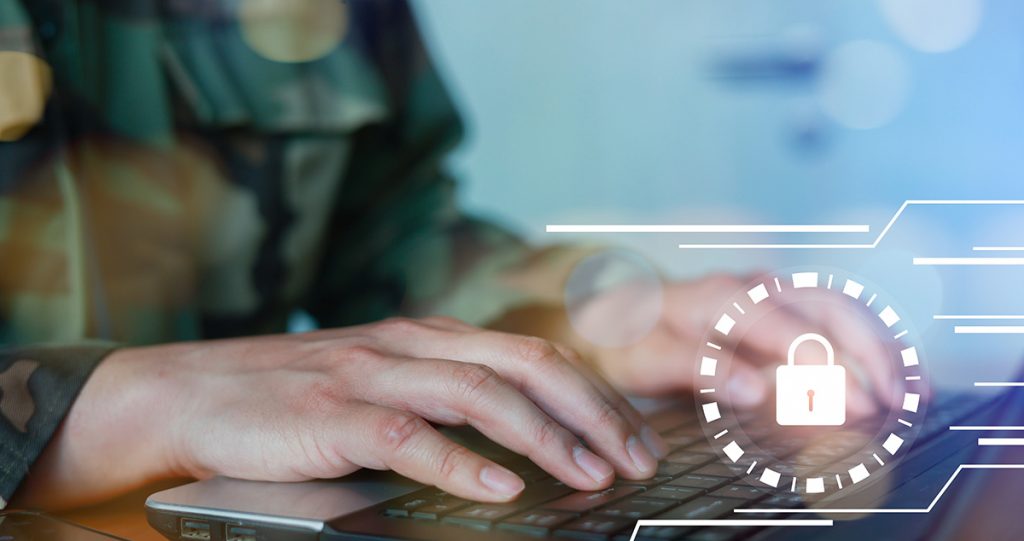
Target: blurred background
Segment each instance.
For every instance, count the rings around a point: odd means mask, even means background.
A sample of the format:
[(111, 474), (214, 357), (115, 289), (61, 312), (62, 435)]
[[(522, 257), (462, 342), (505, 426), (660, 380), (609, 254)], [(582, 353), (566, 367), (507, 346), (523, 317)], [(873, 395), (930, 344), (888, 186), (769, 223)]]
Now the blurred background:
[[(859, 274), (884, 290), (921, 334), (937, 382), (968, 387), (975, 380), (1012, 378), (1024, 347), (1024, 335), (953, 335), (952, 322), (932, 319), (935, 314), (1024, 314), (1024, 274), (1021, 266), (979, 267), (913, 266), (912, 257), (970, 257), (976, 245), (1024, 246), (1024, 206), (909, 207), (876, 250), (679, 250), (679, 242), (873, 242), (905, 199), (1024, 199), (1024, 2), (986, 0), (781, 0), (773, 3), (733, 0), (519, 0), (515, 2), (416, 1), (416, 6), (427, 41), (464, 115), (470, 133), (450, 164), (462, 181), (463, 203), (470, 210), (499, 220), (539, 245), (581, 238), (630, 247), (652, 260), (670, 276), (692, 276), (723, 269), (745, 272), (811, 264), (835, 266)], [(545, 224), (868, 224), (871, 233), (835, 235), (685, 235), (675, 234), (562, 236), (545, 233)]]

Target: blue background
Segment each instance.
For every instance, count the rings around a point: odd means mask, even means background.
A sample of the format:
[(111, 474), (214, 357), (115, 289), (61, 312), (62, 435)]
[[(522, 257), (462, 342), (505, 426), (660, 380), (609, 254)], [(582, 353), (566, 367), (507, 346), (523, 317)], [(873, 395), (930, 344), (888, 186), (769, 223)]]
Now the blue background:
[[(543, 233), (546, 223), (832, 223), (871, 224), (870, 235), (699, 237), (679, 235), (614, 235), (586, 238), (630, 246), (656, 261), (671, 276), (695, 276), (715, 269), (752, 270), (803, 264), (837, 265), (882, 285), (925, 336), (937, 380), (948, 383), (1012, 377), (1024, 336), (953, 336), (950, 322), (933, 322), (937, 313), (1024, 313), (1024, 274), (1020, 268), (935, 268), (910, 266), (911, 256), (971, 256), (971, 245), (1024, 245), (1024, 207), (911, 208), (876, 251), (687, 252), (674, 247), (681, 242), (727, 241), (804, 242), (871, 242), (905, 199), (1024, 199), (1024, 2), (983, 2), (979, 28), (967, 42), (950, 52), (929, 53), (914, 48), (887, 22), (879, 3), (863, 1), (696, 1), (518, 0), (510, 3), (431, 0), (415, 4), (430, 48), (462, 110), (471, 132), (450, 163), (461, 179), (465, 207), (503, 222), (538, 244), (570, 239)], [(898, 57), (908, 84), (905, 98), (890, 122), (873, 129), (856, 129), (837, 121), (822, 108), (821, 94), (830, 54), (856, 39), (882, 44)], [(883, 69), (867, 88), (892, 82)]]

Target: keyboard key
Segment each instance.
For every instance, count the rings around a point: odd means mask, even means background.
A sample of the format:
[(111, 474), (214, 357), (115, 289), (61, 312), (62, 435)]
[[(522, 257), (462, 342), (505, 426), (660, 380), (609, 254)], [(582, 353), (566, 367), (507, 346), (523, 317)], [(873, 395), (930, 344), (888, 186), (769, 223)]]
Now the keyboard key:
[(430, 503), (429, 499), (417, 496), (399, 499), (394, 502), (385, 509), (384, 514), (391, 517), (409, 517), (414, 510)]
[(664, 435), (663, 439), (669, 447), (671, 449), (675, 449), (684, 447), (700, 441), (703, 436), (698, 434), (680, 432)]
[(685, 503), (658, 516), (657, 519), (715, 519), (731, 513), (736, 508), (746, 503), (744, 500), (725, 498), (701, 497), (686, 503)]
[(678, 486), (683, 486), (695, 488), (712, 489), (716, 488), (728, 482), (729, 479), (721, 477), (691, 474), (687, 474), (672, 480), (667, 484)]
[(706, 464), (716, 459), (713, 454), (696, 452), (688, 450), (682, 450), (668, 455), (664, 460), (671, 463), (699, 465)]
[(618, 479), (614, 482), (615, 486), (632, 486), (641, 487), (647, 489), (669, 481), (672, 478), (668, 476), (656, 476), (651, 478), (640, 480)]
[(780, 509), (799, 508), (804, 506), (804, 497), (799, 493), (784, 492), (769, 496), (768, 498), (758, 503), (757, 507), (767, 509)]
[[(689, 539), (689, 535), (698, 529), (693, 527), (669, 526), (651, 527), (649, 526), (640, 528), (637, 534), (635, 541), (651, 541), (678, 540)], [(629, 537), (627, 534), (621, 541), (629, 541)], [(618, 535), (615, 541), (620, 541)]]
[[(635, 541), (652, 541), (675, 540), (688, 539), (690, 534), (697, 529), (693, 527), (671, 526), (662, 526), (656, 527), (646, 526), (639, 529)], [(628, 534), (623, 541), (629, 541)], [(618, 536), (615, 540), (618, 541)]]
[(554, 528), (578, 517), (573, 513), (550, 510), (534, 510), (515, 515), (504, 520), (498, 525), (498, 529), (513, 531), (541, 537), (549, 534)]
[(766, 496), (766, 492), (756, 487), (745, 485), (730, 485), (721, 488), (711, 493), (711, 497), (718, 497), (735, 498), (750, 501), (754, 501)]
[(644, 496), (672, 500), (678, 502), (695, 498), (704, 494), (706, 490), (697, 488), (669, 485), (661, 485), (645, 492)]
[(686, 451), (705, 454), (714, 454), (715, 448), (711, 446), (711, 444), (706, 441), (701, 441), (687, 447)]
[(687, 541), (729, 541), (749, 537), (756, 527), (723, 527), (705, 528), (687, 537)]
[(528, 484), (532, 482), (541, 481), (539, 480), (550, 478), (547, 472), (531, 463), (512, 470), (513, 471)]
[(732, 465), (728, 465), (720, 463), (713, 463), (701, 467), (693, 471), (694, 474), (715, 476), (731, 478), (735, 478), (746, 474), (746, 466)]
[(674, 477), (687, 472), (697, 467), (696, 465), (668, 462), (662, 462), (659, 463), (656, 476)]
[(652, 516), (678, 504), (676, 501), (656, 499), (655, 498), (635, 497), (637, 498), (629, 498), (615, 503), (598, 511), (601, 515), (616, 516), (635, 520)]
[(577, 492), (543, 505), (543, 508), (578, 513), (582, 513), (613, 502), (617, 500), (631, 495), (640, 491), (640, 487), (628, 486), (614, 486), (604, 490), (595, 492)]
[(437, 520), (443, 516), (452, 512), (463, 508), (469, 506), (471, 502), (450, 496), (448, 497), (439, 499), (416, 509), (412, 513), (413, 518), (429, 520)]
[(555, 536), (589, 540), (603, 540), (624, 529), (633, 527), (634, 521), (612, 517), (595, 516), (576, 520), (567, 524), (556, 530)]
[(502, 504), (476, 504), (443, 517), (443, 522), (485, 530), (489, 529), (498, 521), (522, 510), (522, 507), (510, 502)]
[(569, 495), (588, 494), (578, 492), (553, 478), (528, 484), (521, 495), (512, 502), (500, 504), (477, 504), (459, 510), (444, 517), (443, 522), (461, 525), (479, 529), (489, 529), (497, 522), (511, 515), (521, 512), (550, 500)]

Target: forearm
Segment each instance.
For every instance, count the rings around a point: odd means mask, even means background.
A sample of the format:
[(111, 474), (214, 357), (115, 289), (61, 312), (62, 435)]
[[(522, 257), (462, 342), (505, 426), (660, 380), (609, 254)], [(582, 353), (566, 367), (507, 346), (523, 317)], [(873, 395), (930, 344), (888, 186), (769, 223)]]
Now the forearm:
[(173, 476), (179, 473), (174, 465), (173, 454), (165, 445), (169, 411), (172, 374), (169, 366), (160, 366), (148, 349), (126, 349), (113, 352), (99, 364), (85, 384), (63, 422), (31, 469), (12, 501), (13, 506), (51, 510), (82, 505), (112, 496), (156, 479)]

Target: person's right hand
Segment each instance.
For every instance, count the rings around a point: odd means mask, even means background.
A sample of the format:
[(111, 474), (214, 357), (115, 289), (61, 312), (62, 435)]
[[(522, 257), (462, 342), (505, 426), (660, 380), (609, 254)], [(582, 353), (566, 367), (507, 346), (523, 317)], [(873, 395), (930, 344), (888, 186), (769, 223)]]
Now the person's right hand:
[[(388, 469), (462, 497), (483, 501), (511, 501), (525, 485), (513, 472), (447, 439), (430, 424), (471, 425), (496, 442), (527, 457), (570, 486), (586, 491), (608, 487), (615, 474), (634, 479), (651, 477), (667, 447), (626, 400), (581, 363), (573, 351), (542, 339), (483, 330), (452, 319), (432, 318), (421, 320), (393, 319), (362, 326), (300, 334), (176, 344), (119, 350), (107, 358), (90, 378), (42, 464), (60, 460), (65, 482), (95, 496), (126, 475), (95, 466), (98, 460), (125, 468), (143, 459), (131, 456), (131, 441), (138, 438), (168, 473), (204, 477), (220, 475), (259, 480), (292, 481), (343, 476), (360, 468)], [(147, 390), (134, 402), (126, 397), (141, 394), (126, 388), (135, 383)]]

